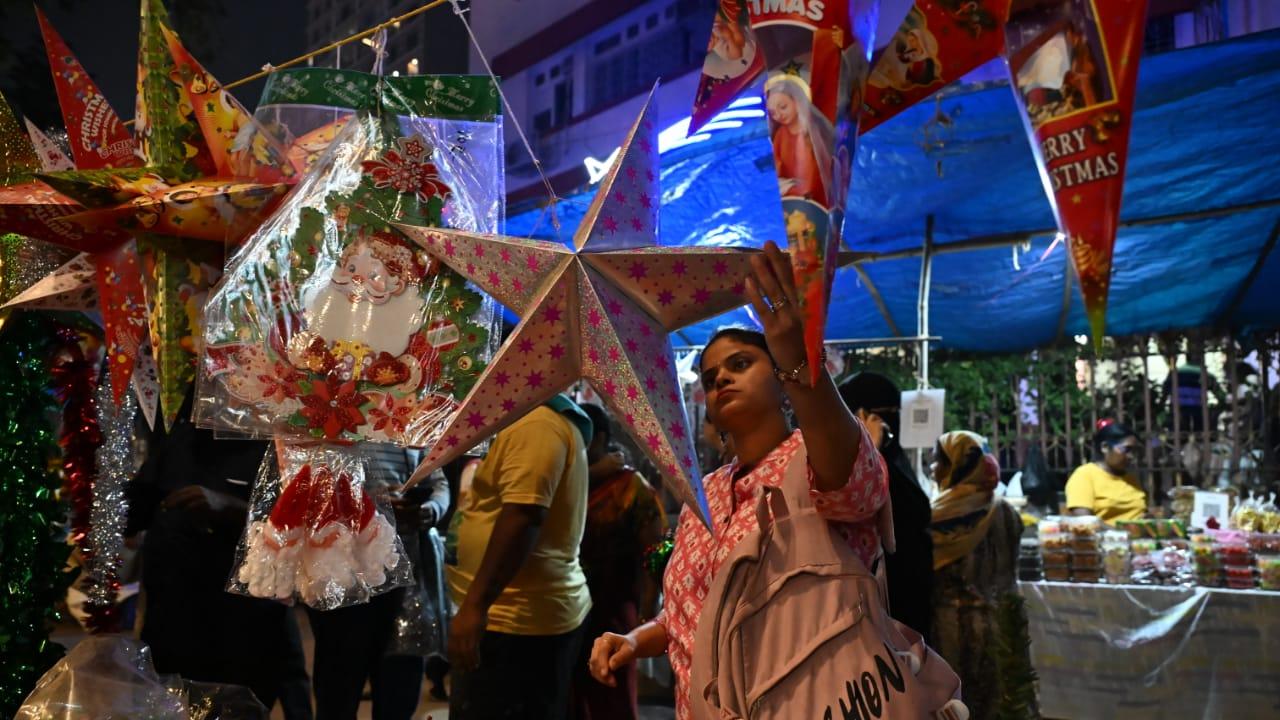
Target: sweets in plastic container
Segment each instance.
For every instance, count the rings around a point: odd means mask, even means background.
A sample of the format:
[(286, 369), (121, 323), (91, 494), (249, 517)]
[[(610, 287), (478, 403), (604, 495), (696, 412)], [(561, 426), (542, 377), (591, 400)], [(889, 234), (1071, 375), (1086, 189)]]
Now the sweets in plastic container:
[(1102, 544), (1103, 566), (1105, 576), (1108, 583), (1115, 584), (1122, 584), (1129, 581), (1130, 573), (1130, 541), (1127, 533), (1120, 531), (1108, 531), (1103, 534)]
[(1258, 555), (1256, 559), (1257, 565), (1259, 586), (1265, 590), (1280, 591), (1280, 555)]

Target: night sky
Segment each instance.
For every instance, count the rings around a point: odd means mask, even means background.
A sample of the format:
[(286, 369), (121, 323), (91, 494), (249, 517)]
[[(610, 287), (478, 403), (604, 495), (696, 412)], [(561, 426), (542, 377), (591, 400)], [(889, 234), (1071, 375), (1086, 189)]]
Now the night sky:
[[(305, 53), (305, 0), (165, 0), (180, 35), (193, 54), (218, 79), (228, 84), (260, 69), (263, 64), (281, 62)], [(135, 89), (139, 0), (40, 0), (40, 6), (123, 119), (133, 116)], [(51, 79), (30, 0), (0, 0), (0, 90), (20, 112), (46, 127), (61, 125)], [(263, 85), (259, 82), (233, 90), (239, 99), (252, 110)]]

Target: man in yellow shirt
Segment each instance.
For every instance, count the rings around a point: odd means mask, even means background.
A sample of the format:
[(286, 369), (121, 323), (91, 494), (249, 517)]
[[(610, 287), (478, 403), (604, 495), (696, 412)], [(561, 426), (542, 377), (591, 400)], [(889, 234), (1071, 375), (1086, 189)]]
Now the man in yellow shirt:
[(1135, 520), (1143, 517), (1147, 509), (1147, 495), (1130, 469), (1132, 456), (1141, 450), (1141, 444), (1136, 434), (1123, 424), (1113, 421), (1102, 421), (1095, 437), (1095, 445), (1101, 460), (1081, 466), (1073, 472), (1066, 485), (1067, 506), (1073, 515), (1095, 515), (1108, 525), (1123, 520)]
[(457, 564), (448, 568), (448, 583), (459, 610), (450, 627), (449, 653), (454, 672), (449, 715), (456, 720), (483, 720), (501, 717), (558, 720), (567, 716), (569, 687), (583, 637), (582, 628), (592, 603), (578, 555), (584, 528), (588, 490), (588, 467), (584, 438), (592, 437), (591, 420), (565, 396), (557, 396), (498, 434), (472, 482), (458, 530)]

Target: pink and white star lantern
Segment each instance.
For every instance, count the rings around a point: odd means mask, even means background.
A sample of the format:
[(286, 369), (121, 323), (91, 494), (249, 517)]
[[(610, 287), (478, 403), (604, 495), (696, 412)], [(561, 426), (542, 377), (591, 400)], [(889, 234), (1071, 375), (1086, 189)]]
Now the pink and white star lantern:
[(610, 410), (686, 502), (706, 519), (706, 502), (701, 485), (691, 429), (683, 404), (669, 332), (745, 304), (743, 285), (754, 249), (658, 247), (659, 176), (657, 133), (650, 96), (573, 238), (576, 251), (559, 243), (400, 225), (401, 231), (523, 318), (445, 428), (410, 482), (416, 482), (583, 378), (588, 380)]

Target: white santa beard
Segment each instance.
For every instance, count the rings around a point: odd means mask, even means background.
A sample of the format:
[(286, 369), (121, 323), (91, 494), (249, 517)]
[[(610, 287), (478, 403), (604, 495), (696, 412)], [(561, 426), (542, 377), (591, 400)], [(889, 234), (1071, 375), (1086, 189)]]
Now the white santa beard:
[(1038, 88), (1057, 90), (1061, 89), (1064, 77), (1071, 67), (1071, 51), (1064, 34), (1060, 32), (1035, 51), (1027, 63), (1018, 73), (1017, 82), (1020, 89), (1024, 92)]
[(343, 293), (327, 283), (307, 304), (307, 329), (331, 344), (339, 340), (360, 342), (376, 352), (385, 352), (397, 357), (407, 349), (410, 336), (425, 323), (426, 306), (415, 286), (409, 286), (401, 294), (391, 297), (385, 304), (377, 305), (363, 299), (353, 302)]

